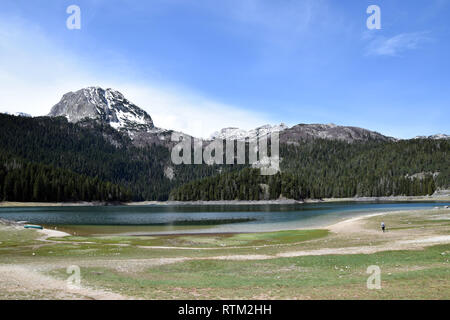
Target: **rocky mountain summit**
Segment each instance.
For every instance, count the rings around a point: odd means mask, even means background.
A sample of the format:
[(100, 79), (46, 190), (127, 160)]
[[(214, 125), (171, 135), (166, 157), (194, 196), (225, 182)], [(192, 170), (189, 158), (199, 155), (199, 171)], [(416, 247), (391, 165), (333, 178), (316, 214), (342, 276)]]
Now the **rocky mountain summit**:
[(296, 144), (298, 141), (303, 140), (324, 139), (344, 141), (349, 143), (359, 141), (396, 141), (395, 138), (385, 136), (377, 132), (357, 127), (347, 126), (340, 126), (333, 124), (299, 124), (283, 131), (280, 137), (280, 142), (290, 144)]
[(385, 136), (380, 133), (357, 127), (344, 126), (340, 126), (333, 124), (299, 124), (290, 128), (283, 123), (274, 126), (268, 125), (262, 126), (248, 131), (233, 127), (229, 128), (225, 128), (211, 135), (211, 139), (238, 140), (244, 140), (247, 138), (250, 140), (269, 135), (274, 132), (279, 132), (280, 136), (280, 142), (291, 144), (295, 144), (299, 141), (318, 139), (336, 140), (349, 142), (374, 140), (379, 141), (396, 141), (395, 138)]
[(32, 118), (32, 116), (30, 114), (22, 112), (15, 112), (13, 113), (5, 112), (5, 114), (10, 115), (16, 116), (19, 117)]
[(212, 134), (210, 138), (212, 140), (216, 139), (229, 140), (244, 140), (247, 138), (250, 140), (266, 136), (274, 132), (280, 132), (289, 128), (283, 123), (279, 125), (272, 126), (268, 124), (248, 131), (234, 127), (224, 128)]
[(137, 132), (149, 132), (160, 131), (155, 126), (149, 114), (128, 100), (119, 92), (112, 89), (103, 89), (99, 87), (89, 87), (77, 91), (67, 93), (62, 97), (61, 101), (52, 108), (49, 114), (52, 117), (63, 116), (67, 118), (69, 122), (78, 122), (86, 118), (98, 120), (103, 123), (108, 124), (119, 131), (123, 131), (131, 135)]
[(413, 139), (430, 139), (434, 140), (445, 139), (450, 139), (450, 135), (444, 134), (434, 134), (436, 135), (426, 136), (417, 136)]
[[(115, 129), (125, 133), (132, 139), (134, 144), (140, 146), (154, 144), (173, 145), (171, 138), (172, 130), (167, 130), (155, 127), (151, 116), (145, 111), (125, 98), (120, 92), (109, 88), (105, 89), (98, 87), (89, 87), (73, 92), (66, 93), (59, 102), (51, 109), (49, 116), (53, 117), (62, 116), (67, 118), (69, 122), (79, 122), (87, 118), (100, 121), (101, 123), (108, 124)], [(333, 124), (300, 124), (290, 127), (282, 123), (278, 125), (266, 125), (250, 130), (245, 130), (233, 127), (224, 128), (212, 134), (210, 140), (218, 139), (229, 140), (251, 140), (266, 136), (277, 131), (280, 135), (280, 143), (297, 144), (302, 141), (321, 139), (344, 141), (350, 143), (360, 141), (397, 141), (397, 139), (383, 135), (377, 132), (353, 126), (341, 126)], [(450, 137), (444, 133), (427, 137), (419, 136), (415, 139), (446, 139)], [(181, 133), (184, 137), (188, 135)]]

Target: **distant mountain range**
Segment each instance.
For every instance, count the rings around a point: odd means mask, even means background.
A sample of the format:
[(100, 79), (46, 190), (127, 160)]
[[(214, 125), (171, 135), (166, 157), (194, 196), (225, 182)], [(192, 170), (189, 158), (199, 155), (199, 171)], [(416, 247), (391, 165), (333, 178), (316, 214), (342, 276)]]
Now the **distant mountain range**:
[(5, 112), (5, 114), (17, 116), (23, 117), (27, 117), (31, 118), (32, 116), (30, 114), (21, 112), (17, 112), (13, 113)]
[(210, 136), (210, 140), (218, 139), (227, 140), (245, 140), (246, 138), (253, 139), (264, 136), (268, 135), (274, 132), (282, 132), (289, 129), (286, 125), (282, 123), (283, 124), (273, 126), (269, 125), (265, 125), (251, 130), (245, 130), (233, 127), (224, 128), (214, 133)]
[[(73, 92), (66, 93), (59, 102), (53, 107), (48, 115), (52, 117), (62, 116), (67, 118), (69, 122), (75, 123), (87, 118), (92, 119), (108, 125), (119, 131), (127, 133), (134, 141), (136, 145), (144, 145), (150, 143), (168, 143), (172, 130), (163, 129), (155, 127), (151, 115), (128, 100), (118, 91), (111, 89), (103, 89), (99, 87), (89, 87)], [(275, 126), (265, 125), (249, 131), (237, 128), (225, 128), (212, 134), (210, 139), (241, 140), (248, 138), (253, 139), (276, 132), (280, 132), (280, 143), (295, 144), (299, 141), (318, 139), (336, 140), (349, 142), (374, 140), (381, 141), (395, 141), (395, 138), (386, 136), (376, 132), (361, 128), (348, 126), (340, 126), (332, 124), (299, 124), (290, 128), (283, 123)], [(440, 134), (427, 137), (418, 137), (416, 138), (441, 139), (448, 139), (449, 135)]]
[(450, 150), (449, 136), (444, 134), (405, 140), (392, 138), (363, 128), (330, 124), (300, 124), (290, 127), (283, 124), (262, 126), (248, 131), (237, 128), (225, 128), (214, 133), (209, 139), (239, 140), (255, 139), (278, 131), (280, 139), (280, 172), (272, 176), (261, 176), (259, 170), (248, 164), (223, 164), (175, 165), (171, 160), (171, 149), (176, 142), (171, 141), (172, 130), (156, 127), (150, 115), (115, 90), (90, 87), (66, 94), (51, 110), (48, 116), (34, 118), (20, 112), (16, 116), (0, 114), (0, 201), (79, 201), (180, 200), (253, 200), (286, 198), (293, 199), (336, 197), (407, 195), (425, 195), (450, 187), (450, 168), (447, 163)]
[(434, 140), (445, 139), (450, 139), (450, 135), (444, 134), (434, 134), (436, 135), (426, 136), (418, 136), (413, 139), (430, 139)]
[(59, 116), (63, 116), (67, 118), (69, 122), (77, 122), (86, 118), (94, 119), (110, 125), (117, 130), (129, 132), (132, 131), (145, 131), (149, 132), (155, 129), (152, 119), (146, 112), (125, 98), (120, 92), (110, 89), (105, 90), (99, 87), (90, 87), (73, 92), (66, 93), (59, 102), (50, 111), (49, 116), (55, 117)]

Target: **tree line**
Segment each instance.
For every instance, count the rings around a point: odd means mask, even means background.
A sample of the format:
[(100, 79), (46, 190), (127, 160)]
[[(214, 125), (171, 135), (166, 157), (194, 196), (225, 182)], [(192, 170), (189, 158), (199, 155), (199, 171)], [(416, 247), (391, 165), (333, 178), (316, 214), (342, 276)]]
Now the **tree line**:
[[(84, 121), (76, 124), (70, 123), (64, 118), (25, 118), (0, 114), (0, 199), (23, 201), (82, 201), (166, 200), (170, 198), (176, 200), (241, 200), (275, 199), (281, 197), (296, 199), (334, 197), (405, 195), (420, 195), (433, 193), (436, 188), (448, 188), (450, 184), (450, 167), (448, 162), (450, 147), (448, 140), (408, 140), (393, 142), (370, 141), (350, 143), (318, 139), (280, 145), (281, 173), (273, 176), (264, 177), (247, 165), (172, 165), (169, 147), (163, 145), (135, 146), (128, 136), (110, 127), (93, 121)], [(173, 177), (169, 177), (164, 173), (168, 166), (173, 170)]]
[[(220, 169), (216, 166), (173, 166), (171, 162), (169, 147), (159, 145), (152, 145), (144, 147), (136, 147), (126, 134), (116, 131), (112, 127), (90, 120), (83, 121), (79, 123), (69, 123), (64, 117), (54, 118), (47, 117), (29, 118), (0, 114), (0, 155), (8, 156), (8, 159), (16, 158), (37, 164), (45, 165), (93, 178), (97, 178), (101, 181), (108, 181), (131, 191), (131, 200), (137, 201), (144, 200), (167, 200), (171, 190), (175, 187), (196, 179), (218, 174)], [(172, 166), (174, 170), (174, 179), (169, 179), (163, 172), (168, 166)], [(82, 196), (83, 200), (90, 198)]]
[(448, 188), (450, 184), (450, 167), (448, 162), (450, 147), (448, 140), (409, 140), (394, 142), (378, 142), (350, 143), (317, 139), (312, 141), (300, 142), (296, 145), (280, 145), (281, 172), (273, 176), (261, 176), (258, 169), (247, 168), (237, 172), (229, 172), (216, 176), (197, 180), (172, 190), (170, 198), (174, 200), (186, 201), (199, 200), (253, 200), (287, 198), (291, 199), (324, 198), (336, 198), (362, 196), (375, 197), (379, 196), (418, 195), (430, 195), (438, 188)]
[(0, 165), (0, 197), (3, 201), (44, 202), (109, 201), (116, 201), (125, 202), (131, 200), (131, 191), (118, 185), (100, 180), (98, 177), (93, 178), (88, 176), (76, 174), (67, 170), (58, 169), (45, 165), (26, 162), (15, 159), (2, 159)]

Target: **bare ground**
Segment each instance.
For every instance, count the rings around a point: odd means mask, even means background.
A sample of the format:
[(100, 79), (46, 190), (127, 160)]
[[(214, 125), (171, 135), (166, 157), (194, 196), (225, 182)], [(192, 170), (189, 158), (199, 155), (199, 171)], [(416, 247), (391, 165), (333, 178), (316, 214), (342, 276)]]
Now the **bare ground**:
[[(380, 238), (380, 231), (367, 226), (371, 220), (380, 218), (384, 219), (392, 215), (405, 214), (405, 212), (380, 213), (367, 216), (354, 218), (334, 224), (328, 227), (332, 234), (324, 240), (309, 240), (310, 248), (306, 245), (304, 250), (282, 250), (274, 254), (241, 254), (219, 255), (204, 257), (188, 257), (137, 259), (82, 260), (75, 263), (83, 267), (106, 267), (113, 268), (121, 272), (135, 272), (144, 270), (148, 267), (181, 262), (191, 260), (263, 260), (279, 258), (317, 255), (356, 254), (369, 254), (382, 251), (395, 250), (416, 250), (432, 245), (450, 243), (450, 235), (439, 234), (434, 231), (418, 230), (414, 232), (410, 230), (393, 230), (381, 235), (384, 241), (380, 243), (375, 240)], [(0, 298), (7, 299), (41, 299), (47, 297), (51, 299), (128, 299), (128, 297), (101, 289), (85, 287), (73, 288), (69, 287), (65, 281), (48, 276), (45, 273), (59, 266), (42, 262), (30, 264), (0, 264)], [(44, 236), (37, 240), (53, 242), (47, 237), (65, 236), (66, 234), (51, 230), (43, 230)], [(154, 249), (181, 249), (177, 247), (161, 247), (141, 246), (141, 248)], [(449, 215), (450, 210), (442, 209), (436, 212), (441, 216)], [(366, 244), (360, 245), (347, 245), (364, 238)], [(347, 243), (346, 246), (330, 246), (334, 243)], [(372, 239), (374, 243), (366, 243)], [(210, 248), (203, 248), (204, 251)]]
[(51, 299), (66, 299), (75, 300), (82, 299), (105, 300), (122, 300), (127, 298), (119, 294), (106, 291), (100, 289), (96, 289), (80, 286), (78, 288), (69, 286), (66, 281), (47, 276), (28, 265), (0, 265), (0, 298), (7, 299), (41, 299), (44, 297), (51, 297)]

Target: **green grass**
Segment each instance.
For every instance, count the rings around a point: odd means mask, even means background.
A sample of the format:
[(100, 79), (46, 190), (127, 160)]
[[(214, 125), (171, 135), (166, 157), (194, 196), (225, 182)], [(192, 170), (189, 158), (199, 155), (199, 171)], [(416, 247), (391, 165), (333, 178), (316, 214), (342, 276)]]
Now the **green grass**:
[[(78, 236), (51, 239), (53, 243), (36, 240), (40, 235), (35, 230), (19, 230), (0, 226), (0, 263), (24, 264), (44, 266), (49, 274), (66, 279), (66, 266), (74, 264), (81, 266), (83, 284), (108, 289), (127, 296), (156, 299), (296, 299), (450, 299), (450, 244), (434, 246), (421, 250), (389, 251), (370, 254), (308, 256), (259, 260), (232, 261), (212, 259), (212, 257), (232, 255), (273, 255), (285, 252), (355, 246), (371, 246), (385, 244), (405, 236), (426, 237), (450, 233), (449, 220), (439, 219), (435, 210), (394, 214), (368, 219), (360, 233), (334, 234), (324, 230), (302, 230), (241, 234), (203, 235), (172, 235), (144, 237), (120, 236), (86, 237)], [(366, 268), (371, 265), (378, 265), (382, 272), (382, 290), (368, 290), (366, 286)], [(157, 264), (161, 259), (185, 257), (182, 262)], [(379, 231), (380, 218), (387, 223), (389, 233), (384, 234)], [(194, 248), (191, 250), (153, 248), (156, 246)]]
[(52, 240), (63, 242), (77, 242), (82, 243), (91, 242), (95, 244), (124, 244), (132, 246), (152, 246), (203, 248), (202, 247), (212, 248), (216, 247), (220, 248), (227, 247), (253, 246), (279, 245), (296, 243), (325, 237), (330, 233), (326, 230), (294, 230), (290, 231), (271, 232), (238, 234), (219, 234), (213, 235), (209, 234), (181, 235), (169, 235), (138, 237), (132, 236), (84, 237), (77, 237), (73, 236), (61, 238), (53, 238)]
[(18, 246), (32, 243), (39, 235), (36, 230), (26, 229), (19, 229), (7, 227), (0, 225), (0, 248), (5, 248), (13, 246)]
[[(246, 299), (262, 297), (271, 298), (348, 298), (369, 299), (373, 298), (384, 299), (414, 299), (418, 298), (445, 299), (450, 298), (450, 266), (448, 260), (450, 256), (450, 245), (440, 245), (417, 251), (400, 251), (384, 252), (368, 255), (342, 255), (312, 256), (255, 261), (194, 260), (180, 263), (151, 267), (139, 272), (120, 272), (107, 268), (82, 268), (83, 282), (93, 286), (100, 286), (124, 294), (146, 298), (181, 298), (192, 299), (203, 298), (207, 299), (228, 298)], [(370, 290), (366, 288), (367, 277), (366, 270), (369, 265), (378, 265), (382, 272), (382, 290)], [(54, 271), (55, 275), (65, 276), (65, 270)]]
[[(62, 226), (57, 226), (58, 230), (66, 232), (73, 235), (86, 236), (92, 236), (96, 237), (98, 236), (119, 235), (117, 236), (123, 235), (125, 236), (130, 233), (135, 234), (137, 233), (142, 234), (150, 234), (159, 232), (163, 233), (165, 232), (169, 233), (175, 231), (182, 232), (188, 230), (207, 229), (212, 227), (212, 225), (121, 225), (117, 226), (111, 225), (64, 225)], [(56, 226), (48, 225), (47, 227), (51, 229)]]

